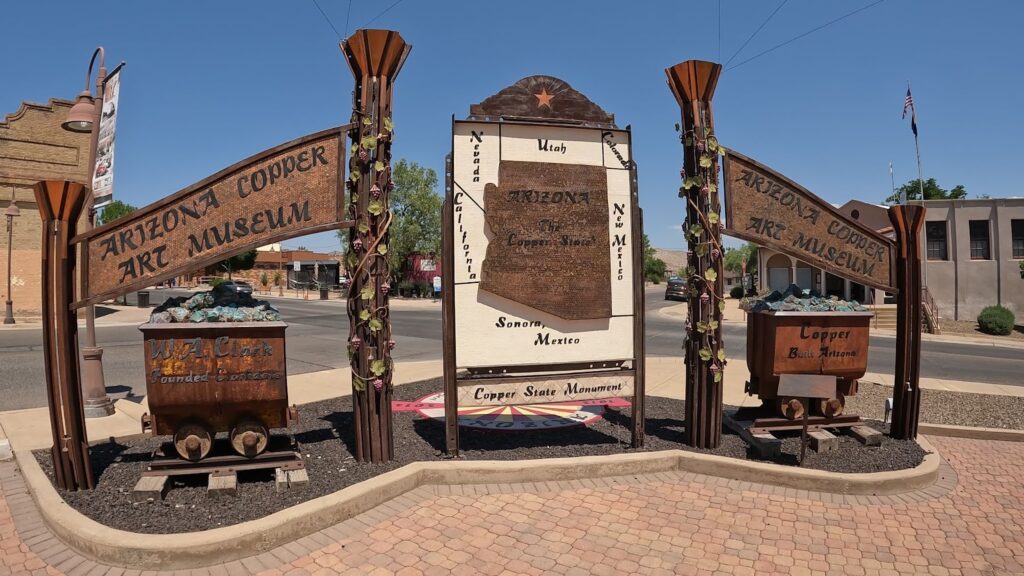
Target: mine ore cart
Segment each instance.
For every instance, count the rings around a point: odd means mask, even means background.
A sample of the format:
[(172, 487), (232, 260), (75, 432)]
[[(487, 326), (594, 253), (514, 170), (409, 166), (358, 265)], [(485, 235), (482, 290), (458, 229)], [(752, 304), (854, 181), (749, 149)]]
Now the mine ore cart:
[(257, 322), (191, 323), (147, 323), (140, 327), (145, 339), (145, 366), (150, 414), (143, 418), (143, 429), (151, 428), (153, 435), (171, 435), (177, 454), (189, 461), (200, 461), (209, 454), (217, 432), (227, 432), (231, 448), (240, 455), (253, 458), (266, 450), (272, 428), (287, 427), (295, 417), (294, 409), (289, 407), (287, 387), (285, 345), (285, 322)]
[(828, 418), (842, 415), (846, 398), (857, 393), (857, 381), (866, 372), (871, 312), (841, 312), (759, 311), (748, 314), (747, 333), (747, 361), (751, 376), (744, 389), (748, 394), (756, 395), (766, 404), (774, 402), (780, 415), (790, 419), (802, 418), (804, 408), (800, 399), (781, 397), (778, 392), (780, 374), (822, 374), (836, 377), (835, 394), (827, 398), (814, 398), (811, 402), (811, 411)]

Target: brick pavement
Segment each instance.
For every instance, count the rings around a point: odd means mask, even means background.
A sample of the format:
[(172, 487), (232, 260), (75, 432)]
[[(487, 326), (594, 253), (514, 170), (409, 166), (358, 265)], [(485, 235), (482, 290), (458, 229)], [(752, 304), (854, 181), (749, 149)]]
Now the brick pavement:
[[(1024, 574), (1024, 453), (1024, 444), (929, 437), (946, 459), (939, 483), (923, 491), (889, 497), (843, 496), (772, 487), (681, 472), (581, 481), (501, 485), (423, 487), (350, 520), (258, 556), (198, 570), (166, 572), (173, 575), (302, 574), (646, 574), (855, 574), (906, 574), (955, 575)], [(12, 464), (0, 465), (0, 574), (164, 574), (101, 566), (64, 547), (43, 525)]]

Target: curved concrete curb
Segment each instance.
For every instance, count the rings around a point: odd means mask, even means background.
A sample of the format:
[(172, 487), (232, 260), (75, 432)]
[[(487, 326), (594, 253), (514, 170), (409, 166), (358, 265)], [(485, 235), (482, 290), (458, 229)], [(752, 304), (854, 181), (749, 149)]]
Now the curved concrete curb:
[(169, 535), (131, 533), (102, 525), (71, 508), (59, 495), (31, 452), (19, 451), (15, 455), (41, 515), (53, 533), (71, 547), (101, 563), (140, 569), (189, 569), (227, 562), (266, 551), (351, 518), (422, 485), (539, 482), (641, 474), (680, 470), (744, 481), (771, 484), (804, 490), (856, 495), (887, 495), (918, 490), (932, 484), (938, 476), (940, 456), (926, 440), (919, 438), (920, 445), (929, 452), (916, 468), (893, 472), (842, 474), (794, 468), (679, 450), (523, 461), (447, 461), (415, 462), (361, 483), (261, 518), (232, 526), (204, 531)]
[(1024, 430), (976, 427), (971, 427), (952, 425), (919, 423), (919, 434), (982, 440), (989, 440), (1019, 442), (1024, 442)]
[(935, 448), (923, 438), (919, 437), (917, 441), (922, 448), (928, 452), (921, 463), (913, 469), (871, 473), (836, 473), (777, 465), (769, 463), (738, 460), (731, 458), (688, 452), (682, 452), (688, 457), (681, 459), (679, 468), (686, 471), (750, 482), (774, 485), (797, 489), (820, 492), (854, 495), (890, 495), (914, 491), (930, 486), (937, 478), (941, 458)]

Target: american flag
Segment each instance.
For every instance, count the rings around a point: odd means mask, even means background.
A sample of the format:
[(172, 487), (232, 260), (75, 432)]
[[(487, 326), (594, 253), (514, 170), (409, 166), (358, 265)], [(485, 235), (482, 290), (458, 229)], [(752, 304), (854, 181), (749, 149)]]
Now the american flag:
[(916, 113), (910, 88), (908, 88), (904, 103), (902, 118), (905, 120), (908, 108), (911, 112), (911, 120), (912, 118), (911, 126), (913, 132), (916, 138), (918, 134), (916, 123)]

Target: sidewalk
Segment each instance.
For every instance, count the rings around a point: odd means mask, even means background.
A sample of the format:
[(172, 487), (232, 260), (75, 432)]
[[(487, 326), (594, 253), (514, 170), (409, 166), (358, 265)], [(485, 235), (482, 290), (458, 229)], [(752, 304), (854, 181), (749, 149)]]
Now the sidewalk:
[[(97, 311), (104, 311), (102, 315), (98, 314), (96, 320), (96, 326), (118, 326), (139, 325), (147, 322), (155, 307), (162, 303), (164, 299), (160, 298), (152, 300), (153, 305), (147, 308), (139, 308), (135, 306), (126, 306), (107, 304), (97, 305)], [(407, 298), (394, 298), (389, 301), (391, 306), (395, 310), (411, 309), (430, 309), (435, 308), (440, 311), (441, 302), (429, 299)], [(13, 325), (0, 325), (0, 330), (40, 329), (41, 317), (21, 318)], [(256, 299), (265, 299), (272, 303), (276, 300), (302, 300), (301, 296), (297, 298), (293, 297), (279, 297), (275, 295), (253, 294)], [(344, 306), (347, 301), (336, 299), (320, 301), (318, 297), (310, 298), (311, 302), (327, 303)], [(84, 317), (79, 319), (79, 327), (84, 329), (85, 323)]]
[[(1016, 340), (998, 336), (989, 336), (981, 334), (968, 336), (945, 334), (934, 334), (922, 333), (922, 341), (974, 345), (1001, 347), (1024, 350), (1024, 340)], [(731, 298), (726, 298), (726, 310), (723, 313), (723, 322), (746, 322), (746, 313), (739, 306), (739, 301)], [(666, 317), (683, 320), (687, 313), (687, 303), (679, 302), (670, 306), (659, 309), (659, 313)], [(886, 338), (896, 338), (896, 330), (871, 328), (871, 335)]]
[[(0, 439), (8, 438), (15, 449), (35, 449), (49, 447), (51, 443), (48, 408), (42, 407), (0, 413)], [(351, 394), (351, 374), (348, 368), (334, 369), (288, 376), (289, 401), (295, 404), (306, 404)], [(90, 441), (141, 433), (140, 420), (143, 413), (148, 412), (148, 405), (144, 397), (140, 402), (122, 399), (115, 403), (116, 413), (106, 418), (87, 419), (87, 430)], [(682, 357), (647, 357), (646, 390), (648, 397), (686, 399)], [(723, 403), (736, 406), (759, 406), (760, 400), (745, 393), (744, 388), (749, 372), (743, 359), (729, 357), (723, 385)], [(929, 378), (921, 378), (921, 388), (969, 393), (1024, 397), (1024, 387), (954, 381)], [(399, 385), (442, 377), (442, 360), (399, 363), (395, 371), (395, 384)], [(892, 375), (868, 373), (860, 381), (892, 386)]]
[[(731, 298), (725, 298), (726, 307), (723, 313), (723, 321), (728, 322), (746, 322), (746, 313), (739, 306), (739, 300)], [(687, 312), (687, 302), (676, 302), (669, 306), (659, 309), (658, 312), (664, 316), (672, 318), (685, 319)]]
[[(8, 438), (16, 450), (47, 448), (53, 444), (47, 407), (0, 412), (0, 440)], [(351, 394), (351, 372), (347, 367), (296, 375), (288, 377), (289, 401), (294, 404), (306, 404)], [(138, 402), (122, 399), (115, 402), (115, 413), (108, 417), (87, 419), (87, 434), (90, 441), (132, 435), (141, 433), (140, 417), (149, 410), (147, 400), (143, 398)], [(396, 386), (441, 376), (442, 362), (438, 361), (409, 362), (399, 365), (394, 378)]]
[[(1020, 340), (1009, 339), (1005, 337), (995, 336), (989, 336), (981, 334), (969, 336), (946, 334), (934, 334), (922, 333), (922, 341), (1000, 347), (1024, 350), (1024, 341)], [(896, 338), (896, 330), (876, 329), (872, 328), (872, 335), (889, 338)]]
[[(96, 306), (97, 311), (96, 326), (114, 326), (137, 325), (144, 323), (148, 320), (153, 308), (139, 308), (135, 306), (127, 306), (104, 304)], [(8, 330), (41, 329), (41, 318), (37, 317), (33, 321), (19, 320), (15, 325), (0, 325), (0, 330)], [(80, 330), (85, 328), (85, 317), (80, 315), (78, 322)]]

